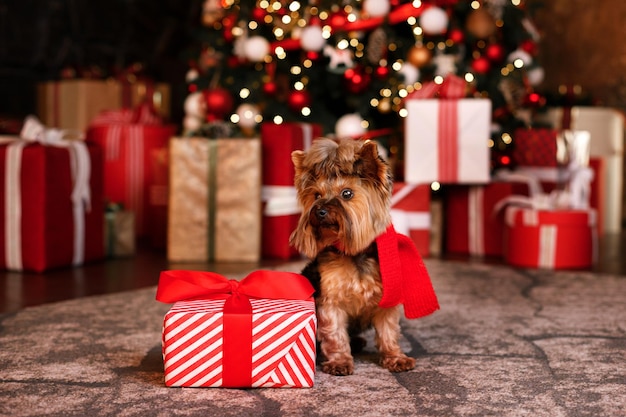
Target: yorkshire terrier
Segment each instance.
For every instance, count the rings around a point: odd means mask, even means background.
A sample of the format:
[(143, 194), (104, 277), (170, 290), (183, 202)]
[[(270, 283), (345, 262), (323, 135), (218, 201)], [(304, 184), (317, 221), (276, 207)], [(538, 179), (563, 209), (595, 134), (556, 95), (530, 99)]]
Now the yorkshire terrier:
[(401, 372), (413, 369), (417, 361), (402, 352), (399, 345), (401, 312), (398, 307), (384, 308), (379, 306), (383, 291), (376, 240), (391, 225), (390, 204), (393, 181), (389, 165), (379, 156), (377, 143), (369, 141), (319, 138), (315, 140), (308, 151), (294, 151), (291, 156), (295, 169), (294, 181), (298, 200), (303, 209), (298, 225), (290, 237), (290, 244), (311, 260), (301, 273), (314, 285), (318, 322), (318, 338), (323, 356), (322, 370), (331, 375), (350, 375), (355, 371), (350, 342), (365, 342), (355, 336), (372, 326), (375, 330), (375, 343), (379, 353), (381, 366), (393, 372)]

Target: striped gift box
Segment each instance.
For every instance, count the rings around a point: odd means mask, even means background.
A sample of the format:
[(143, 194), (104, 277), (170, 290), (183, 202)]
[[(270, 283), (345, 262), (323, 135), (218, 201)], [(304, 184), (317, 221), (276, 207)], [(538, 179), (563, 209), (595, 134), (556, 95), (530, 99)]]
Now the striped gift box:
[[(163, 350), (165, 373), (165, 385), (170, 386), (199, 387), (312, 387), (314, 382), (315, 360), (315, 335), (316, 323), (315, 308), (313, 300), (249, 299), (252, 309), (251, 316), (224, 313), (225, 300), (180, 301), (174, 304), (165, 317), (163, 331)], [(243, 328), (250, 328), (246, 331), (240, 331), (243, 320)]]

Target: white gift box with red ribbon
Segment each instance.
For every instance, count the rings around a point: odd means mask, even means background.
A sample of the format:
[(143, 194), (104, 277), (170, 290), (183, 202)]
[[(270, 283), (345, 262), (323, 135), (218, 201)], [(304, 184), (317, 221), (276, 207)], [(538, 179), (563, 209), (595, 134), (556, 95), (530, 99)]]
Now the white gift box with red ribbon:
[[(407, 114), (405, 121), (405, 182), (418, 184), (436, 182), (452, 184), (456, 183), (475, 184), (488, 183), (490, 179), (490, 151), (488, 145), (490, 137), (491, 115), (491, 101), (487, 99), (471, 99), (461, 98), (464, 94), (465, 83), (454, 79), (448, 84), (448, 77), (440, 87), (429, 84), (408, 97), (405, 103)], [(432, 98), (436, 92), (440, 94), (439, 98)]]

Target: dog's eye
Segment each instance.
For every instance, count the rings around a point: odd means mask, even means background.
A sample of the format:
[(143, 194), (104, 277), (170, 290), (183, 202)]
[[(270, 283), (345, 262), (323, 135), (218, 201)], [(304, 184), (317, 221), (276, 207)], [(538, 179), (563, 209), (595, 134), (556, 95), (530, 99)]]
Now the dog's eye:
[(353, 191), (350, 189), (345, 189), (341, 191), (341, 197), (345, 200), (350, 200), (354, 195)]

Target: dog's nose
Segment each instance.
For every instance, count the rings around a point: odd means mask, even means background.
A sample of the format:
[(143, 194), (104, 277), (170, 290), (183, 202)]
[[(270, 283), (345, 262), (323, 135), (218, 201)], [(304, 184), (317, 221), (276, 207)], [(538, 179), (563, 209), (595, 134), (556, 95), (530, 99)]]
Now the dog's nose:
[(328, 210), (326, 208), (322, 207), (318, 209), (316, 213), (317, 218), (321, 220), (325, 218), (328, 214)]

